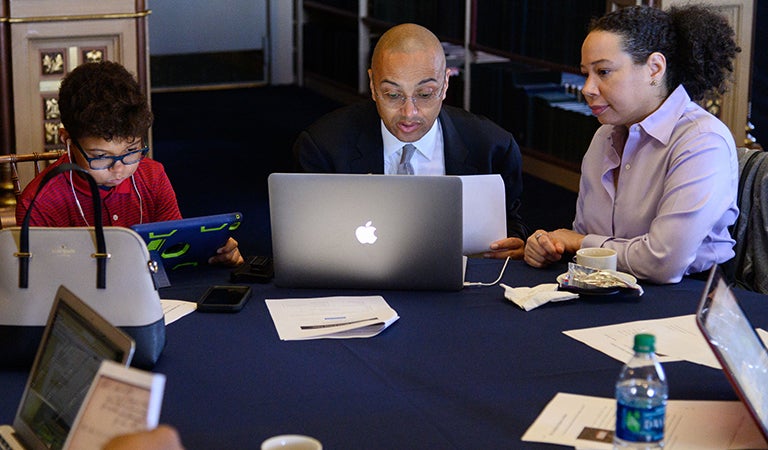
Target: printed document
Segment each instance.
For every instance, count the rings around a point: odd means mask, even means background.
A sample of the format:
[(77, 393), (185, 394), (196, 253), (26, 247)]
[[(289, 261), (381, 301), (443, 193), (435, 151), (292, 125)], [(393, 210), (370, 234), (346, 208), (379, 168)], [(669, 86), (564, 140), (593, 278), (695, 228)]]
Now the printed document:
[[(737, 401), (696, 401), (670, 400), (667, 404), (665, 424), (665, 450), (688, 449), (768, 449), (760, 431), (744, 405)], [(522, 437), (522, 441), (549, 443), (570, 446), (580, 449), (612, 449), (613, 432), (615, 428), (615, 414), (616, 404), (614, 399), (586, 396), (558, 392)]]
[[(656, 335), (656, 352), (660, 362), (687, 361), (715, 368), (721, 369), (720, 365), (697, 325), (695, 315), (686, 315), (661, 319), (636, 321), (590, 328), (562, 331), (567, 335), (622, 362), (628, 361), (634, 353), (632, 349), (634, 336), (638, 333), (648, 333)], [(768, 346), (768, 333), (761, 329), (756, 329), (758, 334)]]
[(362, 338), (375, 336), (400, 318), (395, 310), (391, 308), (381, 296), (337, 296), (335, 297), (283, 299), (269, 299), (265, 300), (279, 336), (281, 340), (297, 340), (327, 338)]
[(82, 450), (99, 450), (111, 439), (118, 435), (153, 429), (158, 425), (166, 379), (164, 375), (145, 371), (130, 367), (123, 366), (111, 360), (103, 360), (79, 410), (63, 448)]

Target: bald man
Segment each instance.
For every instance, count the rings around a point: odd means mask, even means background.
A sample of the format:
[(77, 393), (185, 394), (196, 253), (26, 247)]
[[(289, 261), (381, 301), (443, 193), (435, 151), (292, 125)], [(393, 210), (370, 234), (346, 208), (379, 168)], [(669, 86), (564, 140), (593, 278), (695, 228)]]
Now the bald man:
[(300, 134), (294, 145), (294, 153), (302, 170), (315, 173), (397, 174), (406, 143), (416, 147), (410, 159), (410, 173), (418, 175), (446, 175), (500, 174), (505, 182), (508, 238), (490, 244), (485, 257), (523, 259), (524, 242), (530, 233), (519, 214), (522, 183), (520, 150), (512, 135), (488, 119), (469, 113), (462, 109), (443, 104), (449, 84), (449, 73), (442, 45), (435, 35), (425, 28), (415, 24), (401, 24), (390, 29), (381, 36), (374, 50), (368, 72), (372, 101), (341, 108), (321, 118)]

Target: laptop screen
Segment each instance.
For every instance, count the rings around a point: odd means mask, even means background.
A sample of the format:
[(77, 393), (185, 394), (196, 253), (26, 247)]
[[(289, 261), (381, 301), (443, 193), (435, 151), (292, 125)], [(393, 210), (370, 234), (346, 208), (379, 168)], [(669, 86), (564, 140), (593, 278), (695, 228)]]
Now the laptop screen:
[(732, 291), (719, 271), (713, 270), (710, 276), (709, 285), (702, 300), (697, 316), (698, 323), (702, 331), (722, 365), (723, 369), (736, 390), (754, 417), (763, 434), (768, 438), (768, 390), (764, 388), (768, 385), (768, 352), (748, 319)]
[(42, 343), (20, 407), (17, 419), (48, 448), (61, 448), (102, 360), (124, 361), (130, 356), (125, 354), (125, 349), (116, 344), (96, 326), (63, 301), (57, 301), (47, 332)]

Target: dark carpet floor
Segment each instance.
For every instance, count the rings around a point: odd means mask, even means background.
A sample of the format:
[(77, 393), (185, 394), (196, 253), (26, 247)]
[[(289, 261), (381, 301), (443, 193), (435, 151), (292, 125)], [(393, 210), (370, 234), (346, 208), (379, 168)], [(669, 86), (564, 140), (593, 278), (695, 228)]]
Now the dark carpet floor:
[[(322, 115), (338, 107), (340, 103), (309, 90), (294, 86), (278, 86), (243, 89), (156, 93), (151, 98), (155, 119), (153, 130), (153, 157), (163, 164), (176, 191), (182, 215), (187, 217), (233, 211), (242, 211), (247, 231), (235, 235), (244, 254), (271, 254), (271, 250), (266, 180), (269, 173), (293, 171), (292, 144), (299, 132)], [(532, 227), (548, 229), (571, 226), (576, 197), (574, 193), (526, 174), (524, 178), (523, 217)]]

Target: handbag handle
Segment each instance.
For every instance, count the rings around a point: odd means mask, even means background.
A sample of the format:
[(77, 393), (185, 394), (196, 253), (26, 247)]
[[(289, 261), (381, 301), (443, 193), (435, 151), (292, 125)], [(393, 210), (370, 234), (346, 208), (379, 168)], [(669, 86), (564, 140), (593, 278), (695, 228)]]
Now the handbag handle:
[(66, 163), (55, 167), (44, 175), (26, 212), (20, 231), (20, 250), (17, 254), (19, 261), (19, 288), (28, 288), (29, 266), (29, 260), (32, 256), (29, 250), (29, 233), (31, 212), (35, 200), (42, 189), (54, 176), (71, 171), (85, 178), (89, 184), (93, 201), (94, 219), (96, 242), (96, 253), (90, 255), (97, 260), (97, 289), (106, 289), (106, 261), (111, 256), (107, 253), (103, 227), (101, 198), (94, 178), (84, 169), (75, 164)]

